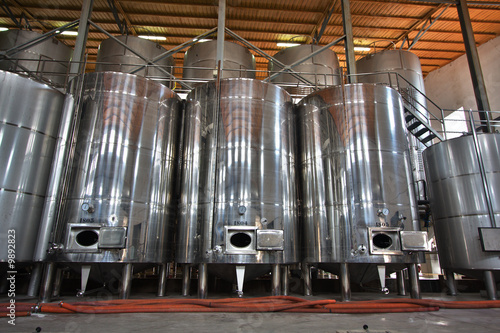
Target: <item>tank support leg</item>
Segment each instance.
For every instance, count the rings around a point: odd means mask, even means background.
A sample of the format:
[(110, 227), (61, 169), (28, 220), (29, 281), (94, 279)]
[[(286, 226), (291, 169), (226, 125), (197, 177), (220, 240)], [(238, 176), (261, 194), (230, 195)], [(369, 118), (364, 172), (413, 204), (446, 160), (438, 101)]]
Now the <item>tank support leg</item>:
[(457, 292), (456, 283), (454, 275), (454, 272), (453, 272), (449, 270), (445, 270), (446, 282), (446, 284), (448, 288), (448, 294), (452, 296), (457, 296)]
[(272, 296), (280, 296), (281, 294), (281, 265), (279, 264), (273, 264), (272, 269), (272, 290), (271, 292)]
[(238, 297), (242, 297), (243, 295), (244, 276), (245, 274), (245, 266), (236, 266), (237, 287), (237, 289), (236, 291), (238, 295)]
[(52, 290), (54, 275), (56, 267), (56, 263), (52, 262), (48, 262), (45, 267), (44, 272), (43, 282), (41, 286), (40, 297), (40, 302), (42, 303), (46, 303), (50, 302), (52, 293)]
[(189, 296), (190, 290), (190, 278), (191, 266), (188, 264), (183, 264), (182, 269), (182, 296)]
[(340, 265), (340, 269), (341, 291), (341, 301), (346, 302), (351, 300), (350, 275), (349, 277), (348, 263), (341, 263)]
[(132, 281), (133, 271), (133, 266), (130, 262), (123, 267), (121, 284), (120, 291), (119, 295), (120, 299), (127, 299), (129, 298)]
[(78, 292), (76, 297), (80, 297), (84, 296), (90, 273), (91, 267), (91, 265), (82, 265), (81, 268), (81, 288)]
[(421, 299), (420, 285), (418, 272), (417, 265), (418, 264), (410, 264), (408, 267), (410, 286), (410, 292), (411, 298), (416, 299)]
[(400, 270), (396, 272), (396, 276), (398, 292), (398, 295), (402, 296), (406, 296), (406, 290), (405, 281), (404, 270)]
[(386, 294), (390, 293), (389, 292), (388, 288), (386, 288), (386, 266), (384, 265), (377, 265), (377, 268), (380, 282), (381, 286), (381, 291)]
[(168, 277), (168, 273), (170, 270), (170, 263), (164, 263), (160, 265), (159, 280), (157, 295), (158, 297), (162, 297), (165, 296), (166, 292), (166, 285)]
[(207, 264), (205, 263), (201, 263), (200, 265), (199, 263), (198, 276), (198, 298), (202, 299), (206, 299), (207, 297), (207, 284), (208, 277)]
[(43, 265), (42, 263), (34, 263), (33, 267), (27, 293), (27, 295), (31, 297), (35, 297), (38, 296), (40, 287), (41, 279), (42, 279)]
[(60, 297), (60, 292), (62, 284), (63, 276), (63, 269), (61, 268), (57, 268), (55, 278), (53, 291), (52, 293), (52, 297), (55, 298)]
[(289, 294), (289, 272), (290, 270), (289, 265), (283, 265), (282, 272), (282, 293), (284, 296), (288, 296)]
[(487, 296), (489, 300), (497, 300), (497, 291), (495, 279), (492, 271), (485, 271), (484, 274), (484, 279), (486, 288)]
[(304, 296), (311, 296), (312, 294), (311, 275), (311, 265), (307, 263), (304, 262), (302, 265), (302, 273), (304, 288)]

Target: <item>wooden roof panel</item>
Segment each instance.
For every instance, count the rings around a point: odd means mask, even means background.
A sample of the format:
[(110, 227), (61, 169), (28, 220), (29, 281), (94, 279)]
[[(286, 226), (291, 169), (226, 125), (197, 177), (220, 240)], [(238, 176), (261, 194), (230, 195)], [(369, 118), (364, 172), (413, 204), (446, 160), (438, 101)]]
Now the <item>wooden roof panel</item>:
[[(226, 27), (272, 55), (279, 51), (276, 43), (280, 41), (291, 41), (310, 44), (314, 32), (319, 30), (334, 0), (227, 0)], [(127, 20), (133, 28), (129, 32), (133, 34), (164, 35), (168, 39), (161, 43), (166, 49), (170, 49), (208, 30), (217, 26), (218, 0), (114, 0), (121, 21)], [(376, 50), (391, 48), (394, 41), (399, 47), (405, 35), (412, 42), (428, 17), (436, 18), (446, 6), (435, 2), (404, 0), (351, 0), (351, 11), (355, 45), (376, 45)], [(424, 73), (437, 68), (465, 53), (456, 7), (452, 5), (444, 11), (440, 17), (411, 49), (421, 58)], [(79, 18), (83, 0), (17, 0), (8, 2), (13, 13), (18, 18), (22, 15), (28, 17), (34, 30), (47, 31)], [(480, 45), (500, 35), (500, 4), (498, 0), (485, 0), (479, 5), (468, 5), (476, 42)], [(95, 0), (91, 19), (112, 34), (120, 34), (107, 0)], [(319, 44), (324, 45), (343, 35), (340, 1), (337, 1)], [(91, 27), (88, 44), (89, 55), (94, 56), (101, 41), (108, 37), (104, 34)], [(0, 14), (0, 26), (14, 28), (15, 24), (3, 10)], [(332, 47), (343, 63), (345, 56), (342, 42)], [(74, 45), (75, 37), (59, 36), (67, 45)], [(256, 59), (259, 66), (265, 66), (267, 60), (256, 53)], [(175, 56), (178, 63), (182, 61), (183, 51)], [(367, 53), (356, 52), (357, 59)], [(495, 6), (487, 6), (485, 2), (491, 2)]]

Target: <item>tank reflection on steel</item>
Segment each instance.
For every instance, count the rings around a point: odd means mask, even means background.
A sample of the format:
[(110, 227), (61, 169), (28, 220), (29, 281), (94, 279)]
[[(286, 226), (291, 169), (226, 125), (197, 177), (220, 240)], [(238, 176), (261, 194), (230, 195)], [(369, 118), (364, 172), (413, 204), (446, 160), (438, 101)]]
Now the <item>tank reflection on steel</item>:
[[(298, 104), (299, 162), (304, 231), (304, 265), (316, 264), (321, 268), (336, 274), (343, 271), (343, 284), (347, 284), (347, 263), (351, 272), (351, 279), (357, 282), (363, 282), (375, 279), (381, 274), (385, 279), (386, 265), (388, 271), (404, 268), (406, 264), (419, 263), (419, 254), (409, 252), (423, 250), (426, 245), (426, 234), (419, 232), (415, 196), (411, 185), (412, 180), (407, 141), (404, 124), (401, 98), (397, 91), (384, 85), (364, 84), (350, 84), (326, 89), (310, 94)], [(349, 291), (348, 284), (345, 288), (347, 300)], [(385, 280), (381, 279), (382, 289), (385, 289)]]
[[(497, 225), (500, 220), (500, 195), (497, 191), (500, 187), (500, 134), (478, 134), (477, 139), (481, 160), (478, 156), (473, 135), (464, 136), (438, 143), (426, 149), (423, 155), (427, 174), (430, 201), (441, 267), (449, 272), (455, 272), (489, 280), (492, 272), (498, 281), (500, 277), (500, 248), (499, 244), (500, 230)], [(483, 187), (483, 180), (481, 172), (480, 159), (484, 166), (487, 188)], [(487, 196), (489, 196), (492, 208), (493, 220), (489, 213)], [(490, 296), (495, 295), (495, 292), (489, 292)]]
[[(100, 44), (97, 55), (96, 72), (111, 71), (129, 73), (138, 69), (144, 65), (148, 65), (133, 74), (154, 79), (172, 88), (173, 84), (165, 72), (173, 74), (173, 67), (175, 64), (174, 58), (170, 56), (155, 62), (162, 70), (151, 65), (131, 51), (119, 44), (116, 40), (110, 38), (105, 40)], [(142, 56), (150, 60), (154, 59), (167, 51), (159, 44), (152, 41), (134, 36), (126, 35), (116, 36), (118, 40), (137, 52)]]
[(13, 73), (0, 71), (0, 175), (0, 209), (1, 213), (0, 226), (0, 243), (4, 245), (0, 250), (0, 263), (7, 263), (9, 256), (8, 239), (15, 241), (15, 263), (32, 262), (35, 245), (49, 177), (64, 100), (64, 95), (51, 87)]
[[(185, 54), (184, 60), (183, 79), (198, 81), (202, 82), (212, 80), (217, 76), (217, 65), (216, 61), (217, 57), (217, 40), (194, 44)], [(235, 43), (224, 41), (224, 54), (222, 78), (255, 78), (255, 73), (256, 65), (254, 56), (247, 48)]]
[[(340, 67), (336, 53), (329, 49), (327, 49), (298, 65), (293, 67), (294, 72), (305, 73), (300, 75), (317, 87), (323, 88), (329, 86), (341, 84)], [(274, 55), (274, 58), (286, 65), (290, 65), (320, 49), (321, 47), (317, 45), (308, 44), (285, 48)], [(313, 91), (314, 87), (307, 87), (307, 84), (290, 74), (281, 74), (270, 81), (276, 84), (282, 85), (285, 90), (295, 94), (307, 94)], [(273, 61), (269, 61), (268, 67), (270, 75), (283, 69)]]
[[(157, 82), (134, 75), (112, 72), (88, 73), (84, 77), (79, 129), (73, 144), (74, 153), (68, 181), (68, 190), (63, 196), (57, 230), (58, 238), (54, 253), (49, 259), (54, 262), (77, 263), (82, 266), (82, 276), (87, 276), (92, 263), (106, 264), (113, 263), (125, 264), (124, 276), (130, 276), (131, 264), (165, 263), (171, 259), (173, 254), (172, 244), (176, 210), (176, 183), (181, 122), (181, 101), (174, 92)], [(122, 297), (127, 297), (129, 281), (122, 281), (123, 287)], [(86, 282), (81, 286), (84, 292)]]
[(200, 264), (199, 297), (206, 297), (206, 275), (207, 267), (222, 278), (238, 281), (238, 288), (241, 296), (246, 266), (246, 279), (253, 278), (270, 271), (273, 264), (273, 293), (279, 294), (279, 264), (289, 265), (298, 261), (298, 236), (297, 231), (294, 151), (295, 143), (295, 125), (291, 98), (285, 91), (274, 85), (251, 79), (225, 79), (220, 81), (220, 91), (214, 81), (196, 88), (187, 96), (183, 168), (181, 191), (181, 211), (177, 244), (176, 262), (187, 264)]
[[(394, 88), (399, 90), (401, 94), (405, 94), (408, 101), (411, 101), (412, 106), (424, 120), (429, 118), (427, 107), (427, 101), (425, 97), (425, 88), (421, 66), (419, 58), (412, 52), (401, 50), (386, 50), (368, 55), (356, 62), (357, 73), (361, 75), (358, 78), (358, 82), (365, 83), (384, 83)], [(425, 187), (423, 183), (425, 180), (425, 175), (422, 157), (422, 152), (426, 147), (416, 139), (412, 134), (409, 138), (410, 146), (410, 153), (416, 190), (419, 200), (428, 200), (425, 196)], [(398, 73), (404, 80), (393, 74), (387, 73)], [(365, 73), (372, 73), (369, 75), (362, 75)], [(418, 93), (415, 88), (420, 92)]]
[[(66, 81), (68, 69), (68, 65), (73, 52), (71, 48), (55, 38), (50, 38), (27, 49), (14, 55), (11, 60), (4, 60), (0, 61), (0, 69), (21, 73), (26, 73), (26, 69), (32, 72), (39, 77), (52, 83), (58, 85), (64, 85)], [(40, 33), (26, 30), (18, 30), (12, 29), (6, 31), (0, 32), (0, 51), (6, 51), (17, 46), (20, 46), (32, 40), (41, 36)]]

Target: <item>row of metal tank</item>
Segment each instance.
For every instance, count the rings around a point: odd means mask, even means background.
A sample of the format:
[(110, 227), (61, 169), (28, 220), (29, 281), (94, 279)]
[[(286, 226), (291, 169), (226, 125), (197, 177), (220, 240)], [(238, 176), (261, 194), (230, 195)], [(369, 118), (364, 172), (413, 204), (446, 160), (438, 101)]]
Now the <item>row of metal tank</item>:
[[(1, 99), (1, 167), (5, 176), (1, 186), (4, 217), (1, 227), (5, 240), (13, 229), (18, 246), (16, 261), (61, 263), (81, 269), (84, 291), (88, 275), (113, 275), (118, 262), (122, 268), (122, 297), (127, 297), (133, 268), (137, 271), (154, 264), (162, 265), (160, 290), (164, 290), (166, 263), (172, 261), (187, 265), (198, 265), (200, 297), (206, 297), (208, 272), (238, 283), (238, 291), (243, 292), (243, 281), (272, 271), (273, 294), (280, 294), (281, 278), (286, 292), (289, 265), (302, 263), (306, 283), (309, 279), (308, 266), (315, 265), (341, 276), (345, 297), (348, 293), (349, 272), (352, 280), (359, 282), (381, 277), (382, 287), (387, 273), (409, 267), (414, 297), (418, 297), (418, 278), (416, 266), (423, 259), (419, 252), (426, 249), (426, 235), (420, 231), (410, 151), (403, 115), (404, 109), (399, 93), (386, 85), (368, 83), (335, 86), (311, 93), (295, 106), (290, 95), (283, 89), (273, 84), (247, 78), (223, 79), (202, 84), (190, 92), (183, 106), (179, 97), (160, 81), (133, 75), (107, 71), (85, 74), (75, 87), (77, 103), (74, 111), (71, 95), (64, 101), (64, 94), (44, 85), (8, 72), (2, 72)], [(491, 175), (499, 168), (498, 146), (489, 144), (482, 148), (483, 155), (491, 156)], [(487, 260), (482, 270), (496, 270), (495, 253), (476, 250), (473, 257)], [(48, 264), (44, 286), (45, 294), (50, 286), (53, 264)], [(433, 188), (442, 189), (441, 183), (430, 176)], [(0, 258), (6, 265), (9, 257), (7, 248)], [(482, 134), (477, 138), (487, 137), (496, 142), (497, 136)], [(458, 236), (472, 239), (476, 236), (464, 232)], [(498, 200), (494, 193), (488, 193), (491, 200)], [(465, 244), (451, 242), (457, 249)], [(470, 266), (449, 269), (477, 269)], [(477, 216), (485, 215), (477, 208)], [(189, 281), (186, 273), (184, 287)]]

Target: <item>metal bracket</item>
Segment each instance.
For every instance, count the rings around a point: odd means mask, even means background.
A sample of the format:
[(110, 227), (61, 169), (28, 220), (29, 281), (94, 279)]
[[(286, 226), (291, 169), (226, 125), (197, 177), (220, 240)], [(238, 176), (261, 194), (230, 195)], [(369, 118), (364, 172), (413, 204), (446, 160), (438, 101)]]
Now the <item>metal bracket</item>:
[(420, 30), (417, 34), (413, 40), (411, 44), (409, 44), (408, 35), (406, 39), (409, 45), (408, 48), (408, 52), (419, 40), (430, 28), (442, 15), (450, 6), (452, 4), (448, 4), (434, 19), (433, 21), (432, 17), (430, 17), (426, 20)]
[(108, 5), (112, 12), (114, 18), (116, 22), (121, 34), (128, 34), (129, 29), (125, 20), (121, 21), (120, 20), (118, 13), (118, 10), (115, 3), (115, 0), (107, 0)]

